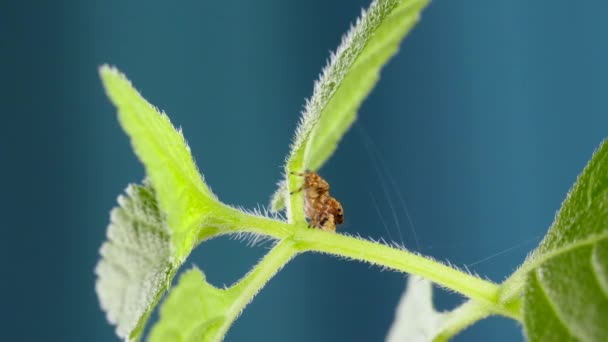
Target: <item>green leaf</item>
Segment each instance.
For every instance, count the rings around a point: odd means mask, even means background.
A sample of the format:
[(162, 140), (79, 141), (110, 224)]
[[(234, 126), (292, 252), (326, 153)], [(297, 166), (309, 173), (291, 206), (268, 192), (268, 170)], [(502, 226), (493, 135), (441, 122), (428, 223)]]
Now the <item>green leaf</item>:
[(398, 306), (395, 319), (386, 339), (387, 342), (418, 341), (432, 341), (442, 329), (446, 314), (438, 312), (434, 309), (432, 301), (432, 283), (424, 278), (414, 275), (410, 275), (408, 279), (408, 284)]
[(545, 238), (520, 269), (505, 283), (505, 287), (513, 293), (517, 293), (517, 286), (523, 286), (523, 312), (525, 332), (530, 341), (605, 341), (608, 334), (608, 146), (605, 140), (596, 152), (587, 166), (578, 178), (559, 211), (553, 224)]
[(454, 336), (469, 326), (493, 313), (493, 308), (481, 302), (470, 300), (450, 311), (439, 312), (434, 309), (432, 298), (432, 283), (427, 279), (411, 274), (408, 279), (408, 284), (398, 306), (395, 319), (386, 340), (388, 342), (417, 341), (421, 342), (426, 341), (442, 342), (450, 340)]
[(97, 276), (96, 290), (101, 306), (106, 313), (108, 320), (115, 325), (117, 334), (122, 338), (130, 340), (138, 340), (150, 313), (164, 291), (169, 285), (176, 269), (171, 264), (171, 251), (169, 233), (165, 218), (157, 206), (154, 191), (149, 185), (130, 185), (126, 191), (126, 196), (120, 196), (118, 200), (119, 206), (111, 211), (111, 222), (107, 231), (107, 240), (101, 247), (101, 259), (97, 265), (95, 272)]
[(173, 289), (161, 309), (161, 317), (158, 323), (153, 327), (150, 338), (151, 342), (176, 341), (221, 341), (231, 325), (241, 313), (245, 307), (260, 290), (297, 252), (293, 242), (289, 238), (281, 241), (246, 275), (237, 283), (227, 289), (218, 289), (207, 283), (203, 274), (199, 269), (193, 269), (184, 274), (179, 281), (178, 286)]
[(205, 236), (215, 234), (214, 228), (210, 228), (205, 232), (200, 232), (213, 209), (220, 203), (205, 183), (197, 168), (182, 134), (174, 128), (168, 117), (146, 101), (133, 87), (126, 77), (113, 67), (101, 66), (100, 72), (107, 94), (118, 109), (118, 117), (123, 128), (130, 137), (136, 153), (144, 165), (148, 176), (156, 192), (160, 208), (167, 216), (174, 251), (172, 255), (174, 264), (180, 264), (186, 258), (201, 235)]
[[(301, 172), (305, 170), (318, 170), (334, 152), (339, 141), (354, 121), (359, 106), (377, 82), (381, 69), (397, 51), (401, 41), (419, 19), (422, 9), (428, 4), (428, 0), (376, 0), (343, 38), (335, 54), (331, 55), (329, 62), (322, 72), (320, 78), (315, 84), (312, 97), (307, 102), (294, 139), (286, 166), (290, 189), (297, 189), (302, 183), (301, 177), (291, 176), (288, 172)], [(272, 201), (277, 206), (271, 206), (274, 211), (281, 210), (282, 201)], [(283, 187), (275, 197), (289, 193)], [(298, 203), (293, 209), (300, 210), (302, 205)]]
[(270, 210), (275, 213), (280, 211), (285, 208), (286, 200), (289, 195), (287, 184), (285, 180), (278, 182), (278, 188), (272, 196), (270, 202)]
[(232, 298), (225, 293), (226, 291), (214, 287), (207, 282), (203, 273), (198, 268), (193, 268), (182, 275), (177, 285), (171, 292), (163, 304), (160, 311), (160, 320), (152, 329), (149, 338), (149, 342), (182, 341), (217, 341), (222, 338), (218, 334), (220, 329), (226, 318), (222, 314), (231, 305)]

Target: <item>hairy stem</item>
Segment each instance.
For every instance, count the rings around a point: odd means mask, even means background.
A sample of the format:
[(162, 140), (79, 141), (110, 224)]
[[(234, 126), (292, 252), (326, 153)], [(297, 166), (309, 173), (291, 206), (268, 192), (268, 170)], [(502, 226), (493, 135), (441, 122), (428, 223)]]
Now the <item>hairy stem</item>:
[(426, 257), (421, 256), (408, 251), (391, 247), (378, 243), (341, 234), (330, 233), (319, 230), (308, 229), (304, 232), (298, 232), (294, 239), (301, 251), (314, 251), (351, 258), (399, 271), (418, 275), (428, 279), (439, 285), (458, 292), (468, 297), (490, 305), (497, 305), (498, 285), (461, 271)]
[(499, 286), (491, 282), (472, 275), (429, 258), (418, 255), (409, 251), (387, 246), (379, 243), (345, 235), (327, 232), (316, 229), (311, 229), (301, 224), (294, 224), (255, 215), (248, 214), (226, 206), (225, 219), (222, 223), (224, 229), (233, 232), (247, 232), (269, 236), (279, 240), (287, 239), (291, 240), (298, 252), (315, 251), (362, 261), (402, 272), (414, 274), (424, 277), (439, 285), (460, 293), (485, 305), (491, 307), (492, 311), (518, 320), (519, 314), (519, 307), (515, 305), (504, 306), (499, 303)]
[(295, 256), (298, 252), (293, 243), (290, 239), (285, 239), (277, 243), (252, 270), (233, 286), (226, 290), (236, 298), (228, 310), (225, 314), (228, 319), (225, 320), (220, 328), (220, 332), (219, 336), (224, 336), (234, 321), (260, 290), (289, 260)]
[(474, 323), (487, 317), (493, 313), (487, 306), (475, 301), (470, 300), (468, 301), (452, 311), (446, 313), (445, 319), (442, 325), (442, 331), (432, 340), (435, 342), (446, 342), (463, 330)]

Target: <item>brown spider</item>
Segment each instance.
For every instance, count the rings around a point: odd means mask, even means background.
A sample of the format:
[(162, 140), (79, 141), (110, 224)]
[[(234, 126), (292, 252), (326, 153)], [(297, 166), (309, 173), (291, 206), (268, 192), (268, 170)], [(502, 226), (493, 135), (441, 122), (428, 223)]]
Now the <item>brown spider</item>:
[(327, 231), (335, 232), (337, 224), (342, 224), (344, 221), (344, 214), (342, 204), (329, 194), (329, 184), (314, 171), (307, 171), (303, 173), (290, 172), (291, 174), (304, 177), (304, 183), (302, 187), (290, 193), (291, 194), (297, 193), (303, 190), (305, 191), (305, 214), (309, 221), (310, 226), (318, 228)]

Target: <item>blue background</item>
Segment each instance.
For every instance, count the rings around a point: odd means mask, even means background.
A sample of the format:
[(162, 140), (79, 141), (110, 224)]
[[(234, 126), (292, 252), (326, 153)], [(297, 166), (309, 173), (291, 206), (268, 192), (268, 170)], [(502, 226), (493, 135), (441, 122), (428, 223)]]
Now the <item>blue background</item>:
[[(115, 111), (103, 93), (96, 69), (102, 63), (112, 63), (124, 71), (149, 101), (167, 111), (176, 125), (182, 126), (198, 164), (210, 186), (224, 202), (249, 208), (266, 204), (275, 187), (302, 105), (327, 58), (366, 1), (147, 1), (64, 1), (32, 3), (3, 1), (0, 5), (1, 131), (2, 224), (0, 290), (3, 295), (0, 311), (3, 339), (25, 341), (117, 341), (96, 300), (93, 271), (112, 206), (128, 183), (140, 181), (144, 174), (116, 120)], [(408, 248), (469, 269), (496, 282), (505, 279), (543, 236), (568, 189), (608, 130), (607, 1), (436, 1), (431, 4), (395, 59), (384, 70), (379, 84), (361, 108), (359, 120), (321, 172), (347, 211), (343, 232), (403, 242)], [(227, 341), (381, 341), (388, 331), (406, 276), (322, 255), (302, 255), (289, 264), (259, 294), (229, 332)], [(204, 243), (185, 264), (200, 266), (215, 285), (230, 284), (244, 274), (269, 246), (251, 248), (241, 242), (223, 238)], [(520, 327), (505, 319), (491, 317), (460, 334), (456, 341), (510, 341), (522, 339)], [(435, 301), (440, 308), (451, 308), (463, 299), (438, 289)], [(397, 196), (405, 198), (419, 241), (418, 246)], [(392, 205), (400, 224), (393, 222)], [(381, 184), (387, 183), (388, 199)]]

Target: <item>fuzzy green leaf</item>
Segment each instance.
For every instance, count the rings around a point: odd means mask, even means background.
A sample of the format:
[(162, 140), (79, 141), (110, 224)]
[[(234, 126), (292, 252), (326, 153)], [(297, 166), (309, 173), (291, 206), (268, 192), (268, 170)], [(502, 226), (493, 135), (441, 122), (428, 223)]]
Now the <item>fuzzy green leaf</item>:
[(277, 184), (278, 188), (272, 196), (270, 200), (270, 210), (275, 213), (280, 211), (284, 209), (286, 205), (286, 200), (289, 195), (287, 184), (285, 179)]
[(197, 269), (190, 270), (181, 278), (177, 287), (173, 290), (161, 308), (161, 320), (152, 328), (151, 341), (221, 341), (231, 325), (251, 300), (279, 269), (285, 265), (297, 252), (292, 241), (288, 239), (280, 242), (246, 275), (230, 288), (226, 289), (218, 289), (207, 283), (202, 272)]
[(388, 342), (417, 341), (432, 341), (441, 330), (446, 314), (438, 312), (434, 309), (432, 301), (432, 283), (421, 277), (410, 275), (408, 279), (408, 284), (398, 306), (395, 319), (386, 340)]
[(226, 291), (214, 287), (207, 282), (203, 273), (198, 268), (193, 268), (182, 275), (177, 285), (171, 292), (161, 307), (159, 322), (152, 329), (149, 338), (150, 342), (180, 341), (187, 342), (206, 342), (217, 341), (221, 338), (219, 330), (226, 319), (223, 314), (231, 304), (232, 298), (226, 294)]
[[(320, 78), (315, 84), (312, 97), (307, 102), (295, 136), (285, 170), (289, 180), (289, 189), (297, 189), (302, 183), (301, 177), (291, 176), (288, 172), (301, 172), (305, 170), (317, 170), (322, 166), (335, 150), (339, 141), (354, 121), (359, 106), (377, 82), (381, 69), (397, 51), (401, 41), (419, 19), (421, 11), (427, 4), (429, 0), (375, 0), (343, 38), (335, 54), (331, 55), (329, 62), (322, 72)], [(271, 208), (276, 211), (281, 210), (281, 206), (285, 201), (275, 200)], [(289, 193), (285, 188), (281, 187), (273, 198)], [(302, 203), (296, 203), (293, 210), (301, 210)]]
[(164, 215), (158, 209), (153, 189), (149, 186), (130, 185), (126, 191), (126, 196), (118, 197), (119, 207), (114, 208), (111, 213), (111, 222), (107, 231), (107, 240), (101, 247), (101, 258), (95, 270), (97, 277), (96, 290), (101, 306), (106, 313), (108, 320), (115, 325), (117, 334), (122, 338), (129, 340), (138, 340), (150, 313), (164, 291), (169, 285), (176, 269), (172, 266), (169, 232)]
[(397, 310), (395, 319), (386, 340), (388, 342), (416, 341), (423, 342), (445, 342), (472, 324), (488, 316), (493, 313), (492, 308), (482, 302), (470, 300), (450, 311), (439, 312), (434, 309), (432, 298), (432, 283), (428, 280), (418, 276), (410, 275), (408, 281), (408, 285), (401, 299)]
[(575, 183), (559, 211), (553, 224), (545, 238), (520, 269), (507, 281), (505, 286), (517, 286), (516, 280), (520, 279), (523, 290), (523, 312), (525, 331), (529, 341), (605, 341), (608, 333), (608, 144), (604, 141)]
[(130, 137), (136, 153), (144, 165), (148, 176), (156, 192), (160, 208), (167, 216), (174, 252), (172, 256), (174, 264), (180, 264), (190, 252), (200, 235), (212, 235), (214, 231), (204, 232), (200, 231), (212, 210), (219, 202), (205, 183), (197, 168), (182, 134), (174, 128), (168, 117), (146, 101), (133, 87), (127, 78), (116, 69), (108, 66), (102, 66), (99, 71), (108, 96), (117, 108), (119, 120), (123, 128)]

